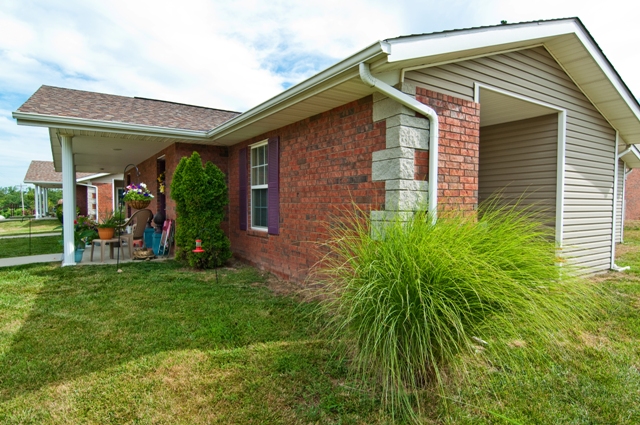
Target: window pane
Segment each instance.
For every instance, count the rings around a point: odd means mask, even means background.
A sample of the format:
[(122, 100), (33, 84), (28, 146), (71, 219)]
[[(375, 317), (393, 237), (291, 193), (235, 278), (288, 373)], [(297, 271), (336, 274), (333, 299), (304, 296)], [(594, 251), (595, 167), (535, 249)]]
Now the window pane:
[(267, 205), (267, 189), (252, 189), (252, 226), (257, 227), (267, 227), (267, 214), (268, 210)]

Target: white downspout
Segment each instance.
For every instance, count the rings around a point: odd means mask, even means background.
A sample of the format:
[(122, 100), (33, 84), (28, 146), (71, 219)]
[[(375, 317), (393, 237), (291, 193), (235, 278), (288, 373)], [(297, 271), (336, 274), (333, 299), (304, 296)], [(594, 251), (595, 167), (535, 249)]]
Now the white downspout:
[(631, 267), (620, 267), (615, 264), (615, 241), (617, 229), (616, 228), (616, 213), (618, 190), (618, 185), (619, 163), (620, 158), (630, 152), (631, 148), (627, 149), (618, 155), (619, 143), (619, 134), (616, 130), (615, 145), (615, 153), (614, 176), (613, 199), (612, 221), (611, 256), (610, 269), (616, 271), (621, 272), (629, 269)]
[(436, 112), (428, 106), (419, 102), (407, 94), (395, 88), (372, 76), (368, 63), (359, 63), (359, 71), (361, 79), (364, 83), (409, 108), (427, 117), (430, 121), (429, 140), (429, 163), (428, 186), (428, 209), (434, 223), (437, 218), (437, 212), (438, 166), (438, 117)]

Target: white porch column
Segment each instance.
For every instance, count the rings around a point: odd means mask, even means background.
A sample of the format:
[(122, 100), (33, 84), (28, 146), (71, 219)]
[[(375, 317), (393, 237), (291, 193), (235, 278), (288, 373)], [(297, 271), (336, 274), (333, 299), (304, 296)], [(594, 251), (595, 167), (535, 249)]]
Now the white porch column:
[(40, 189), (38, 185), (35, 185), (34, 194), (34, 200), (35, 206), (34, 204), (35, 210), (34, 215), (36, 219), (40, 218), (40, 211), (39, 207), (40, 201)]
[(43, 211), (45, 217), (48, 216), (49, 211), (48, 210), (48, 188), (42, 188), (43, 194), (43, 202), (44, 206)]
[(63, 231), (64, 249), (62, 266), (66, 266), (75, 265), (74, 226), (74, 222), (76, 214), (75, 200), (76, 194), (75, 167), (72, 149), (72, 136), (61, 135), (62, 159), (62, 172), (63, 208)]

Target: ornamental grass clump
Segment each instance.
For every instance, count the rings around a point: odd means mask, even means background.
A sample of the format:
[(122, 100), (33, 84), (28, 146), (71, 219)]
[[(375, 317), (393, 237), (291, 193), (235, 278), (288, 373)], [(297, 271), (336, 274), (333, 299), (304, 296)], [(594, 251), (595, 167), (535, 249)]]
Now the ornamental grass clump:
[[(322, 303), (324, 315), (334, 338), (344, 341), (355, 372), (363, 378), (373, 378), (380, 387), (382, 401), (394, 415), (417, 420), (428, 389), (436, 389), (441, 397), (446, 395), (446, 384), (452, 376), (471, 379), (465, 364), (470, 360), (484, 362), (493, 369), (511, 371), (523, 364), (521, 354), (527, 350), (551, 354), (560, 351), (586, 314), (592, 311), (593, 289), (569, 273), (566, 267), (559, 267), (552, 233), (530, 209), (515, 207), (501, 207), (493, 201), (472, 217), (454, 213), (440, 217), (434, 225), (427, 214), (418, 212), (408, 222), (394, 221), (373, 232), (361, 211), (357, 211), (333, 232), (328, 254), (319, 265), (316, 276), (321, 276), (331, 294)], [(512, 341), (519, 341), (519, 349), (515, 354)]]

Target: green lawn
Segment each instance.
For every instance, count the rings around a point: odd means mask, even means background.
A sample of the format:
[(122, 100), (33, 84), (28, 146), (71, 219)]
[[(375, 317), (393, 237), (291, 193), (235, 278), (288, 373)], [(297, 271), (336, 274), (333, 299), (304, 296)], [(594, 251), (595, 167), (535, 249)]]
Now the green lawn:
[(0, 236), (18, 235), (27, 234), (31, 231), (32, 234), (37, 233), (47, 233), (56, 231), (55, 228), (61, 225), (60, 220), (54, 219), (23, 220), (25, 221), (15, 220), (6, 220), (0, 222)]
[[(348, 378), (349, 362), (332, 355), (337, 349), (322, 336), (312, 314), (315, 304), (299, 302), (296, 298), (276, 295), (268, 288), (274, 282), (250, 267), (221, 269), (218, 283), (214, 271), (194, 272), (169, 261), (122, 264), (123, 274), (105, 266), (69, 267), (38, 265), (0, 269), (0, 424), (392, 424), (389, 414), (381, 412), (376, 394)], [(468, 372), (477, 377), (474, 387), (456, 388), (454, 376), (444, 397), (426, 394), (432, 407), (423, 423), (478, 424), (502, 423), (543, 424), (640, 424), (640, 231), (629, 231), (624, 238), (628, 241), (617, 264), (634, 266), (630, 273), (599, 275), (592, 282), (605, 288), (612, 299), (608, 307), (564, 358), (552, 359), (542, 356), (528, 368), (516, 373), (496, 365), (477, 364), (470, 355)]]
[(0, 239), (0, 258), (18, 257), (23, 256), (62, 253), (64, 249), (60, 243), (61, 236), (41, 236), (39, 237), (32, 237), (30, 242), (28, 237), (14, 238)]

